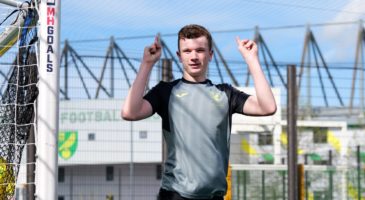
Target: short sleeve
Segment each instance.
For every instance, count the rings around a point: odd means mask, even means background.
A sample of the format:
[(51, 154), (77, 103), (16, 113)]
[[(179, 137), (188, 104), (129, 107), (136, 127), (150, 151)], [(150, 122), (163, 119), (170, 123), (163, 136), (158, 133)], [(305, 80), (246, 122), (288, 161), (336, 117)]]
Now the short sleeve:
[(161, 89), (163, 82), (159, 82), (159, 83), (147, 92), (143, 98), (148, 101), (151, 105), (153, 110), (153, 114), (157, 112), (159, 112), (161, 105)]
[(239, 90), (231, 86), (229, 86), (231, 95), (230, 96), (230, 106), (233, 114), (234, 113), (238, 113), (243, 114), (243, 107), (246, 101), (250, 95), (247, 94), (242, 91)]
[(246, 101), (249, 97), (250, 95), (243, 92), (235, 88), (228, 84), (224, 83), (225, 84), (218, 84), (217, 87), (220, 90), (225, 92), (228, 98), (229, 106), (229, 110), (230, 114), (238, 113), (240, 114), (244, 114), (243, 111), (243, 107)]

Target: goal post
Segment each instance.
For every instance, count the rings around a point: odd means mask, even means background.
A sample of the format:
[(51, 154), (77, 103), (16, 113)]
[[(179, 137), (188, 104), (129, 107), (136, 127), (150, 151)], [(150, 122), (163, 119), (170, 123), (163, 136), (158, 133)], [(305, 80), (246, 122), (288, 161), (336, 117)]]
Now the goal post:
[(17, 1), (11, 0), (1, 0), (0, 3), (10, 6), (15, 7), (20, 7), (22, 3)]
[[(30, 170), (30, 166), (34, 166), (34, 161), (31, 161), (32, 154), (27, 155), (27, 159), (24, 158), (23, 151), (33, 149), (36, 144), (29, 140), (32, 131), (36, 129), (35, 121), (37, 120), (36, 111), (36, 100), (38, 96), (38, 72), (39, 56), (38, 23), (38, 1), (34, 0), (28, 1), (18, 1), (0, 0), (0, 51), (1, 67), (0, 71), (2, 82), (0, 89), (0, 193), (0, 199), (24, 199), (24, 189), (29, 190), (34, 187), (34, 181), (31, 177), (34, 172)], [(35, 190), (28, 195), (27, 199), (32, 199)], [(25, 170), (29, 170), (30, 173), (26, 176)], [(8, 73), (4, 73), (7, 69)]]
[(57, 185), (58, 169), (57, 165), (58, 161), (58, 156), (57, 152), (59, 101), (59, 75), (60, 61), (59, 57), (60, 41), (60, 0), (41, 0), (39, 7), (39, 31), (40, 49), (39, 53), (40, 57), (39, 64), (39, 86), (37, 129), (38, 134), (37, 139), (38, 144), (37, 151), (36, 174), (36, 195), (39, 200), (57, 199)]
[[(37, 185), (35, 192), (29, 188), (27, 199), (33, 199), (34, 195), (38, 200), (57, 199), (57, 193), (58, 129), (59, 82), (60, 16), (60, 0), (32, 0), (28, 1), (0, 0), (0, 53), (0, 57), (4, 67), (0, 72), (3, 84), (0, 88), (0, 193), (0, 199), (15, 199), (15, 184)], [(20, 171), (29, 165), (33, 165), (33, 161), (26, 163), (21, 163), (23, 148), (28, 145), (32, 147), (36, 144), (37, 152), (35, 182), (31, 180), (24, 182), (24, 175), (18, 176)], [(34, 128), (35, 143), (28, 140), (30, 133)], [(2, 71), (9, 67), (8, 76)]]
[[(37, 160), (36, 161), (35, 182), (36, 188), (26, 199), (33, 199), (33, 195), (40, 200), (57, 199), (58, 139), (59, 80), (60, 50), (60, 0), (32, 0), (28, 1), (0, 0), (1, 9), (6, 9), (0, 13), (0, 58), (5, 60), (5, 67), (10, 69), (8, 75), (0, 71), (0, 75), (3, 79), (4, 90), (0, 88), (0, 168), (0, 199), (15, 199), (15, 185), (20, 180), (23, 176), (18, 176), (21, 167), (30, 165), (33, 163), (21, 163), (22, 153), (31, 132), (34, 128)], [(33, 181), (25, 183), (33, 186)], [(35, 145), (29, 143), (30, 147)]]
[[(19, 39), (20, 35), (20, 31), (24, 28), (24, 22), (27, 12), (20, 12), (17, 20), (6, 29), (5, 30), (5, 31), (0, 34), (0, 57), (6, 53)], [(9, 0), (0, 0), (0, 3), (6, 5), (11, 6), (15, 8), (20, 8), (24, 10), (28, 8), (29, 4), (24, 4), (20, 2)], [(36, 18), (33, 18), (32, 21), (28, 26), (34, 26), (37, 20)]]

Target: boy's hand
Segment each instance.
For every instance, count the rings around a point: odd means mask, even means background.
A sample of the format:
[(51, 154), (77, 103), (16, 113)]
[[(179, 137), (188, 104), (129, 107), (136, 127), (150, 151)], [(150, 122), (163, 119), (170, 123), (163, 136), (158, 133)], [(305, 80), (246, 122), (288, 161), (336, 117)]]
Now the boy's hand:
[(161, 55), (162, 47), (160, 41), (159, 35), (156, 35), (154, 43), (150, 46), (145, 47), (144, 51), (143, 58), (142, 62), (148, 64), (154, 64), (160, 59)]
[(236, 38), (236, 42), (239, 50), (242, 56), (245, 60), (246, 62), (250, 62), (256, 60), (257, 62), (258, 58), (258, 50), (257, 46), (255, 42), (251, 40), (245, 39), (241, 40), (238, 36)]

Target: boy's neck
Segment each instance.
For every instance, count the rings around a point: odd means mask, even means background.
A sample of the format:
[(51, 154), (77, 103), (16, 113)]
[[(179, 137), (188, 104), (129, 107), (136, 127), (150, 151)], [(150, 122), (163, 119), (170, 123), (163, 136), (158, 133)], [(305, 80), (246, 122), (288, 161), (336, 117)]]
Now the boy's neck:
[(203, 82), (207, 80), (207, 77), (205, 76), (201, 76), (193, 77), (185, 73), (184, 72), (183, 78), (188, 81), (193, 82), (200, 83), (198, 82)]

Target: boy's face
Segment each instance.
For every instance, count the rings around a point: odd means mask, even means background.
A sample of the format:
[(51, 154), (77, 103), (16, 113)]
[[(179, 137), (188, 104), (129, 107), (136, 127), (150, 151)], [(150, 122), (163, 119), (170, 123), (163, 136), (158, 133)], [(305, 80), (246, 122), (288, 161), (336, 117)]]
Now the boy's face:
[(180, 48), (179, 52), (177, 52), (180, 61), (183, 65), (184, 69), (184, 74), (192, 77), (200, 79), (205, 78), (209, 62), (212, 58), (213, 52), (209, 48), (208, 41), (205, 35), (197, 38), (191, 39), (183, 38), (179, 40)]

